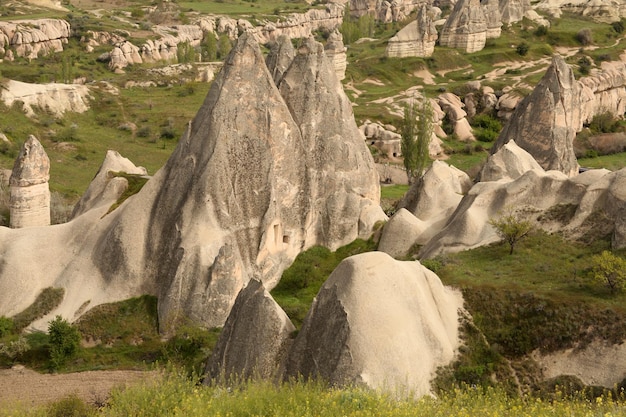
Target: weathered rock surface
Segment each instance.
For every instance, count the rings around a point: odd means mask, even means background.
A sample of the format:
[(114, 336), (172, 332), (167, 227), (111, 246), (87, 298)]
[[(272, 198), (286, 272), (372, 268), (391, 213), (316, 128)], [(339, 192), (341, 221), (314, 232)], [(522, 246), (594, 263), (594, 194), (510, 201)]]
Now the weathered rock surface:
[(418, 9), (416, 20), (412, 21), (389, 40), (385, 54), (389, 57), (430, 57), (433, 53), (438, 34), (434, 23), (437, 17), (432, 7), (427, 4), (422, 4)]
[(487, 20), (485, 16), (484, 8), (480, 4), (480, 0), (458, 0), (451, 13), (448, 17), (442, 29), (440, 39), (440, 45), (461, 49), (469, 53), (479, 51), (484, 48), (487, 36)]
[(626, 5), (623, 0), (543, 0), (534, 6), (538, 10), (543, 11), (558, 19), (564, 11), (590, 17), (603, 22), (613, 22), (618, 21), (622, 18), (626, 17)]
[(259, 377), (264, 378), (277, 377), (282, 370), (284, 361), (291, 343), (290, 334), (296, 329), (285, 313), (266, 290), (261, 282), (255, 279), (251, 279), (238, 295), (207, 365), (206, 372), (208, 376), (204, 383), (223, 377), (227, 380), (232, 377), (246, 379), (252, 377)]
[(331, 61), (336, 73), (338, 79), (342, 81), (345, 77), (345, 73), (347, 66), (347, 58), (346, 53), (347, 49), (344, 44), (342, 34), (338, 30), (334, 30), (330, 35), (325, 46), (325, 52), (327, 57)]
[(344, 7), (340, 4), (336, 3), (328, 3), (324, 9), (311, 9), (304, 13), (295, 13), (288, 15), (286, 19), (275, 22), (268, 22), (263, 27), (256, 31), (256, 36), (260, 42), (266, 42), (277, 39), (280, 36), (286, 36), (290, 38), (306, 38), (312, 35), (313, 31), (318, 30), (325, 30), (332, 31), (337, 28), (342, 24), (343, 20)]
[(574, 152), (573, 143), (581, 116), (580, 90), (571, 69), (560, 56), (555, 55), (552, 64), (531, 94), (524, 99), (516, 108), (510, 120), (505, 126), (491, 150), (493, 154), (509, 141), (514, 139), (518, 146), (530, 153), (545, 170), (558, 170), (569, 176), (577, 175), (579, 167)]
[(603, 386), (610, 389), (621, 383), (626, 377), (626, 372), (622, 366), (616, 366), (616, 364), (623, 364), (626, 359), (626, 344), (612, 345), (598, 340), (583, 348), (573, 348), (545, 355), (537, 353), (533, 354), (533, 358), (537, 361), (545, 379), (555, 378), (564, 375), (572, 375), (578, 377), (585, 385)]
[(516, 145), (515, 141), (512, 140), (507, 143), (497, 152), (489, 158), (481, 171), (480, 177), (481, 181), (515, 180), (521, 176), (527, 171), (541, 168), (535, 159), (526, 151)]
[(287, 376), (320, 377), (336, 385), (362, 384), (371, 388), (389, 391), (395, 394), (427, 395), (431, 390), (430, 383), (438, 366), (446, 365), (453, 359), (458, 345), (458, 320), (462, 302), (460, 294), (443, 286), (436, 275), (416, 262), (400, 262), (381, 252), (371, 252), (347, 258), (337, 267), (319, 291), (291, 350), (287, 367)]
[(407, 210), (402, 207), (393, 215), (385, 225), (378, 246), (378, 250), (387, 254), (395, 258), (405, 256), (417, 240), (427, 227), (422, 221), (418, 219)]
[(530, 0), (500, 0), (499, 5), (502, 23), (509, 24), (521, 21), (523, 19), (526, 12), (531, 9)]
[(290, 39), (286, 36), (280, 36), (277, 40), (270, 43), (270, 50), (266, 58), (266, 64), (273, 78), (274, 82), (278, 85), (282, 79), (283, 75), (287, 70), (291, 64), (295, 56), (295, 51)]
[(129, 159), (122, 157), (117, 151), (108, 150), (104, 160), (96, 175), (81, 198), (74, 207), (71, 218), (74, 218), (100, 206), (104, 206), (108, 208), (115, 203), (128, 187), (128, 181), (122, 177), (115, 177), (114, 173), (124, 173), (141, 176), (149, 175), (144, 167), (137, 167)]
[(6, 21), (0, 22), (0, 55), (4, 56), (9, 50), (15, 51), (15, 56), (31, 59), (50, 53), (59, 52), (63, 50), (63, 44), (67, 44), (70, 34), (70, 26), (68, 22), (60, 19), (38, 19), (34, 20)]
[(379, 202), (379, 183), (373, 160), (355, 124), (350, 105), (319, 43), (306, 42), (281, 82), (281, 97), (254, 37), (244, 33), (231, 52), (200, 109), (165, 166), (136, 193), (109, 214), (107, 204), (90, 201), (91, 208), (67, 223), (49, 228), (38, 228), (36, 237), (26, 229), (0, 229), (0, 315), (13, 315), (27, 307), (44, 287), (63, 287), (66, 295), (60, 306), (34, 325), (42, 329), (56, 313), (72, 320), (93, 305), (151, 293), (159, 297), (159, 322), (165, 332), (184, 319), (209, 327), (223, 325), (240, 290), (252, 277), (259, 277), (267, 288), (271, 288), (300, 251), (318, 243), (335, 248), (353, 240), (361, 234), (362, 213)]
[(424, 0), (396, 0), (392, 1), (370, 0), (349, 0), (349, 6), (350, 14), (355, 17), (359, 17), (365, 15), (370, 15), (375, 17), (380, 22), (386, 23), (403, 20), (409, 17), (411, 12), (425, 3), (430, 3)]
[(422, 224), (422, 232), (412, 243), (424, 245), (445, 226), (464, 196), (473, 185), (466, 173), (441, 161), (434, 161), (425, 174), (421, 182), (414, 183), (397, 206), (401, 208), (405, 208), (417, 218)]
[(46, 226), (50, 224), (50, 193), (48, 185), (50, 164), (48, 156), (37, 138), (31, 135), (24, 143), (15, 162), (9, 182), (10, 188), (10, 228), (20, 228), (38, 226)]
[[(344, 93), (333, 69), (325, 57), (322, 45), (308, 38), (298, 50), (295, 58), (279, 84), (279, 90), (302, 134), (307, 171), (306, 178), (313, 209), (306, 220), (307, 232), (306, 247), (317, 243), (334, 249), (353, 240), (359, 235), (358, 226), (352, 219), (358, 218), (363, 205), (378, 200), (378, 176), (370, 153), (365, 145), (355, 122), (350, 101)], [(329, 149), (338, 149), (340, 153), (329, 153)], [(328, 194), (329, 189), (337, 190), (332, 194)], [(318, 217), (317, 211), (325, 214)], [(333, 119), (337, 123), (328, 123)]]
[(451, 93), (443, 93), (437, 97), (438, 105), (446, 115), (453, 128), (454, 134), (456, 134), (459, 140), (464, 141), (471, 141), (475, 140), (470, 124), (466, 117), (467, 113), (463, 110), (464, 104), (459, 97)]
[(485, 16), (486, 24), (486, 37), (487, 39), (500, 37), (501, 33), (502, 22), (502, 18), (499, 6), (499, 0), (484, 0), (480, 2)]
[(33, 108), (37, 108), (48, 112), (55, 116), (60, 117), (67, 111), (81, 113), (87, 111), (89, 107), (90, 92), (87, 86), (75, 84), (62, 84), (58, 83), (46, 84), (33, 84), (25, 83), (13, 80), (9, 80), (4, 83), (2, 90), (0, 88), (0, 98), (6, 106), (11, 106), (16, 102), (22, 103), (23, 109), (27, 116), (31, 117), (35, 115)]

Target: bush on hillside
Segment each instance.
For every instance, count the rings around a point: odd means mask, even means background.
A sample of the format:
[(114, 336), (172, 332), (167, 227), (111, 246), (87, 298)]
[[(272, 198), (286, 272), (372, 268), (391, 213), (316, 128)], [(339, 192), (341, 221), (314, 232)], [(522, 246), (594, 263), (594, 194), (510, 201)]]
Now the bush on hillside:
[(81, 336), (77, 328), (72, 325), (60, 316), (56, 316), (56, 318), (50, 322), (48, 327), (50, 350), (50, 357), (52, 369), (57, 370), (63, 366), (67, 360), (77, 352), (80, 345)]
[(611, 293), (615, 293), (622, 290), (626, 289), (626, 260), (623, 258), (615, 255), (609, 251), (604, 251), (600, 254), (592, 257), (593, 280), (598, 283), (604, 285), (610, 289)]
[(576, 36), (576, 40), (581, 44), (585, 46), (591, 45), (593, 42), (593, 35), (591, 29), (587, 28), (584, 28), (577, 32)]

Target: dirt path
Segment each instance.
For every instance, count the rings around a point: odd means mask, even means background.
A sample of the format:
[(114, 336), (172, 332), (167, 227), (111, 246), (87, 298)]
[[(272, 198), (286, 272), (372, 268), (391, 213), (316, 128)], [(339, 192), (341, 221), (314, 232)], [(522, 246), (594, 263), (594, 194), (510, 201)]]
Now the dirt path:
[(12, 369), (0, 370), (0, 403), (17, 401), (28, 406), (39, 406), (66, 397), (73, 394), (90, 404), (104, 404), (113, 388), (124, 386), (146, 380), (156, 375), (156, 371), (90, 371), (66, 374), (41, 374), (25, 368), (17, 367)]

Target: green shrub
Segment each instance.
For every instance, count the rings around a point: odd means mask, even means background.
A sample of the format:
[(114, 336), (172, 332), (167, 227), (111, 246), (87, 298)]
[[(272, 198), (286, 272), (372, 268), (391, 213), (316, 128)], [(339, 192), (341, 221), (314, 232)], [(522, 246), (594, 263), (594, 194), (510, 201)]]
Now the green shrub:
[(2, 338), (11, 334), (15, 331), (15, 328), (13, 320), (4, 316), (0, 316), (0, 338)]
[(536, 29), (534, 33), (534, 35), (539, 37), (544, 36), (548, 33), (548, 27), (543, 25), (539, 25)]
[(209, 330), (206, 330), (193, 325), (183, 325), (177, 329), (175, 336), (168, 340), (163, 347), (163, 358), (169, 362), (176, 364), (186, 370), (188, 375), (202, 375), (206, 366), (206, 361), (214, 347), (217, 341), (221, 329), (217, 328)]
[(49, 323), (48, 330), (49, 334), (50, 354), (51, 367), (55, 370), (59, 369), (65, 364), (67, 360), (77, 352), (80, 345), (81, 336), (77, 328), (72, 325), (60, 316), (56, 316), (56, 318)]
[(528, 51), (529, 51), (530, 47), (526, 42), (521, 42), (516, 48), (516, 53), (521, 56), (523, 56), (527, 55)]
[(75, 395), (71, 395), (53, 403), (48, 406), (46, 415), (49, 417), (87, 417), (96, 416), (95, 409), (86, 404), (86, 403)]
[(617, 121), (611, 112), (607, 111), (594, 115), (588, 127), (593, 134), (606, 133), (610, 133), (618, 131), (620, 128), (620, 124), (618, 120)]
[(612, 293), (626, 289), (626, 260), (623, 258), (615, 255), (609, 251), (604, 251), (600, 254), (592, 257), (593, 280), (608, 287)]
[(592, 45), (593, 41), (593, 35), (591, 29), (587, 28), (582, 28), (584, 29), (579, 30), (576, 35), (576, 40), (581, 44), (584, 46)]
[(16, 359), (22, 356), (26, 351), (30, 350), (30, 346), (25, 337), (19, 336), (17, 339), (2, 343), (0, 343), (0, 356), (6, 357), (9, 361), (11, 363)]

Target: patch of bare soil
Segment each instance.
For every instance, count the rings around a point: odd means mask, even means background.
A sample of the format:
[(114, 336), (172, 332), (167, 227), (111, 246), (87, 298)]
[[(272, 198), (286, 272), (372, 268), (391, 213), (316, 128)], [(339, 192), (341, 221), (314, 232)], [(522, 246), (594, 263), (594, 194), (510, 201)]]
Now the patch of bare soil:
[(127, 370), (105, 371), (92, 371), (64, 374), (42, 374), (19, 366), (11, 369), (0, 370), (0, 404), (7, 402), (18, 402), (27, 406), (40, 406), (72, 395), (76, 395), (87, 403), (99, 405), (105, 404), (113, 388), (129, 386), (150, 379), (156, 375), (157, 371), (137, 371)]

